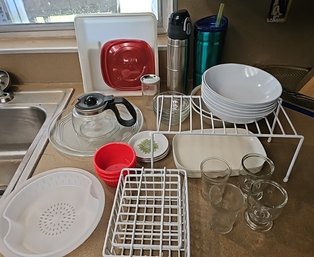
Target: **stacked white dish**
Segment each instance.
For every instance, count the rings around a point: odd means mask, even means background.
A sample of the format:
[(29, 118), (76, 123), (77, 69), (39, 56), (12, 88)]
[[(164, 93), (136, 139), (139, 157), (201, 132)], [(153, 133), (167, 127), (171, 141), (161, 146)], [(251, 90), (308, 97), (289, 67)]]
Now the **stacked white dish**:
[(268, 115), (276, 109), (278, 103), (278, 99), (282, 92), (282, 87), (279, 81), (269, 73), (255, 67), (241, 64), (229, 63), (214, 66), (205, 71), (202, 77), (202, 84), (201, 91), (202, 99), (209, 110), (216, 116), (223, 120), (228, 122), (244, 124), (256, 121)]
[(129, 141), (129, 143), (133, 148), (136, 153), (137, 159), (140, 162), (148, 163), (151, 162), (152, 155), (154, 159), (154, 161), (158, 161), (166, 157), (169, 151), (169, 142), (166, 136), (162, 134), (154, 134), (153, 139), (153, 155), (151, 149), (152, 135), (153, 131), (142, 131), (132, 136), (132, 137)]

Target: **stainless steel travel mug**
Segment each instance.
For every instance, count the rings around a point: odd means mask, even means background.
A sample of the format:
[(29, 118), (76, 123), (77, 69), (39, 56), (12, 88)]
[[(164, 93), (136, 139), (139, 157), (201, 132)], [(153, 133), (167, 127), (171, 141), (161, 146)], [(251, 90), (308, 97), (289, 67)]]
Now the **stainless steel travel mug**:
[(189, 39), (191, 32), (192, 25), (191, 23), (190, 16), (187, 10), (180, 10), (171, 14), (169, 18), (168, 31), (167, 58), (167, 89), (171, 91), (176, 91), (184, 93), (187, 93), (189, 58)]

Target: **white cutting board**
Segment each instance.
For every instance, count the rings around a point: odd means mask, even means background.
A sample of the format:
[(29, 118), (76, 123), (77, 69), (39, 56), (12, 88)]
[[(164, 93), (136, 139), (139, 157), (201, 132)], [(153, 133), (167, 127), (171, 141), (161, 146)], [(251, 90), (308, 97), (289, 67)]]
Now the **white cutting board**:
[(133, 14), (119, 14), (97, 15), (82, 15), (76, 16), (74, 21), (76, 38), (77, 40), (79, 57), (82, 76), (84, 92), (99, 91), (108, 94), (123, 96), (141, 95), (141, 91), (120, 91), (110, 87), (104, 81), (101, 73), (100, 62), (100, 58), (101, 46), (110, 40), (119, 39), (137, 39), (146, 41), (151, 46), (154, 51), (155, 63), (155, 74), (159, 75), (158, 66), (157, 28), (157, 22), (155, 16), (151, 13), (135, 13)]

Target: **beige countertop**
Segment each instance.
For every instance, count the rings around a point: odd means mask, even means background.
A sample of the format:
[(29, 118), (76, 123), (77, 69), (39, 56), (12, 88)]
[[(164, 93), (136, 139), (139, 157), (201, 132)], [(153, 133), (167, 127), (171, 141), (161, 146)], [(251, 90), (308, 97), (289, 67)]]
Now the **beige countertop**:
[(300, 91), (298, 92), (311, 97), (314, 98), (314, 75), (300, 90)]
[[(273, 229), (266, 233), (257, 233), (249, 229), (246, 225), (241, 214), (237, 221), (233, 230), (228, 235), (219, 235), (208, 229), (208, 206), (201, 196), (200, 191), (200, 179), (188, 179), (189, 197), (191, 256), (200, 257), (211, 256), (215, 257), (232, 256), (250, 257), (257, 256), (275, 257), (279, 256), (292, 257), (309, 257), (314, 255), (314, 224), (313, 220), (314, 214), (314, 188), (313, 184), (314, 178), (314, 139), (313, 135), (314, 127), (314, 119), (297, 112), (286, 109), (298, 133), (305, 136), (305, 140), (292, 172), (289, 182), (285, 183), (282, 181), (296, 147), (297, 141), (292, 139), (284, 139), (276, 138), (271, 143), (261, 140), (269, 157), (274, 161), (276, 167), (273, 179), (281, 184), (287, 189), (289, 196), (289, 201), (281, 216), (276, 220)], [(105, 194), (105, 209), (101, 220), (96, 229), (88, 239), (68, 256), (78, 257), (82, 256), (95, 257), (101, 256), (106, 231), (116, 189), (109, 187), (103, 183)], [(92, 158), (79, 158), (67, 156), (54, 149), (49, 143), (36, 169), (34, 175), (53, 168), (62, 167), (75, 167), (84, 169), (94, 174)], [(155, 117), (152, 111), (142, 108), (141, 97), (132, 97), (128, 99), (142, 110), (145, 120), (144, 129), (155, 129)], [(156, 163), (155, 167), (162, 167), (175, 168), (171, 152), (165, 159)], [(73, 99), (83, 92), (80, 85), (68, 84), (75, 89)], [(73, 100), (71, 100), (68, 108), (72, 108)]]

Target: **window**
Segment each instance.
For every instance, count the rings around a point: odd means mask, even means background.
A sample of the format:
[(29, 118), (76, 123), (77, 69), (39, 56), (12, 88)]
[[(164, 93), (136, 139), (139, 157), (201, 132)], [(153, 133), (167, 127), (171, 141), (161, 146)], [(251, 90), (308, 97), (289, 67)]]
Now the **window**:
[(0, 32), (23, 31), (54, 30), (73, 30), (73, 22), (75, 15), (83, 14), (108, 13), (153, 12), (158, 20), (158, 32), (165, 32), (167, 27), (167, 18), (176, 6), (176, 1), (160, 0), (0, 0)]

